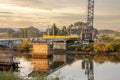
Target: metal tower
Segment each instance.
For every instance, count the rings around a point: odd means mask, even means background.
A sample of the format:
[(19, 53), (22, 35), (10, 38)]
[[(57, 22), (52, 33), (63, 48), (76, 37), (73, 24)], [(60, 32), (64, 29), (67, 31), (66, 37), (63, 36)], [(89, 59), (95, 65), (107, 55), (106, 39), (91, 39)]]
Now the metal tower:
[(88, 10), (87, 21), (87, 25), (83, 27), (83, 29), (81, 35), (81, 40), (89, 40), (89, 41), (93, 40), (94, 36), (93, 33), (94, 27), (93, 29), (94, 16), (94, 0), (88, 0)]
[(88, 25), (86, 26), (91, 27), (93, 28), (94, 16), (94, 0), (88, 0), (88, 12), (87, 21)]

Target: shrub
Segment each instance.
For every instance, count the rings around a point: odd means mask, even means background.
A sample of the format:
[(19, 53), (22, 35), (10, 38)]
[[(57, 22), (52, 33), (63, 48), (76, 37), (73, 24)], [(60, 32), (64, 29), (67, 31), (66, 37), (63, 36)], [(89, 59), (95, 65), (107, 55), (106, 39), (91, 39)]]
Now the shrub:
[(106, 50), (106, 46), (105, 43), (95, 43), (94, 46), (94, 52), (97, 53), (104, 53), (108, 50)]
[(27, 40), (24, 40), (21, 44), (17, 45), (17, 47), (18, 51), (25, 52), (29, 52), (30, 50), (31, 45), (30, 44)]

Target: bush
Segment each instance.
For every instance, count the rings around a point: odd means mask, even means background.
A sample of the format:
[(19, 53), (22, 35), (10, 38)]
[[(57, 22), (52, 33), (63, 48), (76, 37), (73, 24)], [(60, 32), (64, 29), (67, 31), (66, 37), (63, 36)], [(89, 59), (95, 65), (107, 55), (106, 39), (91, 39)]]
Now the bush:
[(92, 43), (88, 44), (81, 44), (74, 46), (70, 46), (69, 45), (68, 50), (70, 50), (83, 51), (93, 51), (93, 48), (94, 44)]
[(17, 47), (18, 51), (25, 52), (29, 52), (30, 50), (31, 45), (30, 44), (27, 40), (24, 40), (21, 44), (17, 45)]
[(108, 42), (99, 42), (95, 43), (94, 48), (95, 53), (106, 52), (120, 52), (120, 40), (117, 40), (113, 39), (115, 40)]
[(94, 46), (94, 52), (97, 53), (105, 53), (107, 51), (106, 48), (106, 47), (105, 43), (100, 43), (102, 42), (98, 43), (95, 43)]

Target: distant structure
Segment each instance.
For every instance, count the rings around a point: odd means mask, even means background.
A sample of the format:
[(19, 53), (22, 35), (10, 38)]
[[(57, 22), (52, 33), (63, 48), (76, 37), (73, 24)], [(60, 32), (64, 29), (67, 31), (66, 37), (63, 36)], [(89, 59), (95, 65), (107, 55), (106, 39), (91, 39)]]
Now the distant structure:
[(80, 35), (81, 40), (89, 40), (90, 41), (91, 39), (91, 42), (94, 38), (94, 31), (93, 33), (94, 29), (93, 27), (94, 19), (94, 0), (88, 0), (88, 10), (87, 21), (87, 25), (83, 27), (82, 31)]

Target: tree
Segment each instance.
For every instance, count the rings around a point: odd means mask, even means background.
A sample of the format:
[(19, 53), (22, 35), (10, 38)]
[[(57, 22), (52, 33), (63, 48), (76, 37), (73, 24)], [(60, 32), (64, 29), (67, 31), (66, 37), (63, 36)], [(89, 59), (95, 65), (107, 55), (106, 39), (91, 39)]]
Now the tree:
[(68, 32), (69, 35), (71, 35), (71, 30), (73, 26), (73, 24), (70, 24), (67, 32)]
[(84, 27), (88, 24), (87, 23), (81, 22), (78, 22), (74, 23), (74, 28), (75, 28), (74, 32), (78, 34), (79, 36), (83, 28)]
[(52, 25), (52, 27), (50, 31), (50, 35), (57, 35), (59, 30), (59, 27), (58, 29), (55, 23)]
[(9, 38), (11, 38), (13, 34), (15, 31), (13, 29), (9, 28), (8, 27), (8, 32), (7, 33)]
[(67, 30), (66, 26), (63, 26), (61, 32), (62, 32), (61, 35), (67, 35)]
[(77, 27), (78, 26), (79, 27), (88, 25), (86, 24), (88, 23), (81, 22), (78, 22), (74, 23), (74, 26)]

